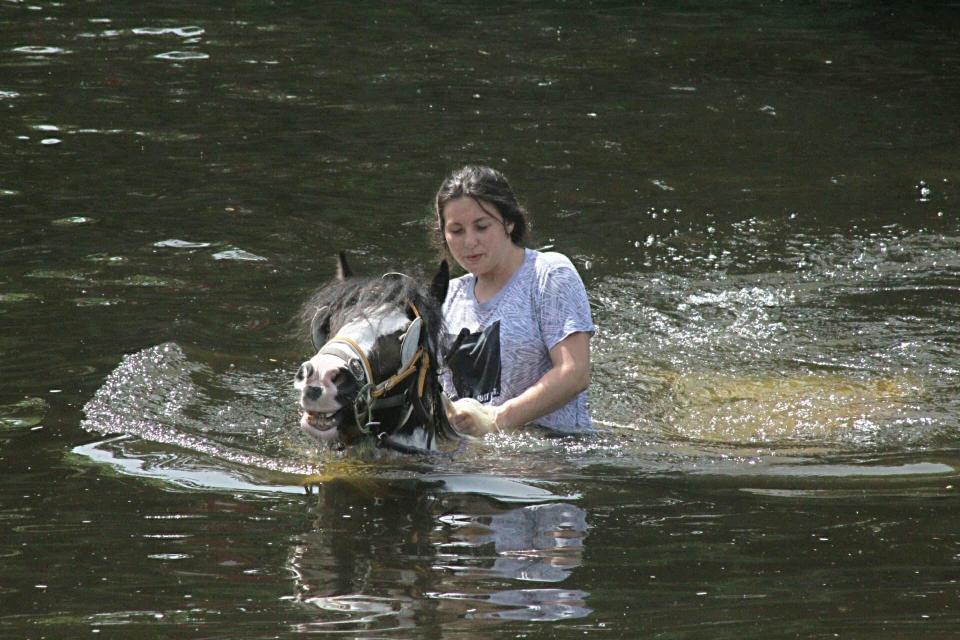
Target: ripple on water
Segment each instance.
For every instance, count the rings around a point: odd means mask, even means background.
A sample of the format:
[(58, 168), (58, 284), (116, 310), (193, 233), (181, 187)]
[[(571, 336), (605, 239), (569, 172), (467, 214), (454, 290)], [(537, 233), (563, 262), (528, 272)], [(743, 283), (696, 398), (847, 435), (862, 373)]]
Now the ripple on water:
[(194, 38), (202, 35), (206, 32), (202, 27), (196, 26), (184, 26), (180, 27), (140, 27), (132, 29), (132, 33), (139, 35), (172, 35), (185, 38)]
[(802, 443), (839, 446), (876, 441), (884, 427), (901, 419), (909, 401), (919, 398), (921, 387), (907, 378), (877, 378), (860, 380), (848, 375), (801, 375), (753, 377), (741, 377), (712, 373), (677, 375), (673, 387), (675, 410), (668, 417), (669, 428), (679, 436), (687, 439), (745, 445), (755, 444), (781, 445)]
[(118, 283), (123, 286), (154, 288), (167, 287), (182, 288), (186, 286), (186, 282), (179, 279), (144, 274), (130, 275)]
[(234, 248), (219, 252), (212, 256), (214, 260), (221, 261), (225, 260), (230, 261), (263, 262), (268, 261), (266, 258), (241, 249)]
[(25, 273), (26, 277), (53, 280), (68, 280), (76, 282), (91, 282), (92, 274), (88, 272), (63, 270), (45, 269), (39, 269)]
[(176, 239), (170, 239), (159, 241), (154, 243), (153, 246), (159, 248), (188, 249), (199, 249), (211, 247), (211, 243), (207, 242), (188, 241)]
[(90, 297), (76, 298), (73, 299), (73, 303), (78, 307), (96, 307), (115, 306), (123, 303), (123, 300), (116, 298), (111, 298), (95, 296)]
[(205, 60), (210, 58), (210, 55), (206, 53), (194, 51), (170, 51), (154, 55), (153, 58), (158, 59), (176, 61), (184, 61)]
[(0, 405), (0, 428), (29, 428), (40, 425), (49, 407), (44, 399), (36, 397), (28, 397), (18, 402), (6, 405)]
[(69, 50), (57, 47), (34, 45), (23, 46), (12, 49), (13, 52), (31, 55), (37, 55), (41, 56), (67, 54), (72, 53)]
[(8, 292), (6, 293), (0, 293), (0, 304), (5, 303), (17, 303), (27, 301), (41, 300), (40, 296), (31, 292)]
[(123, 256), (117, 256), (104, 253), (96, 253), (85, 256), (85, 260), (89, 262), (112, 265), (116, 265), (125, 264), (129, 261), (127, 257)]
[(62, 226), (81, 225), (95, 223), (96, 219), (84, 216), (71, 216), (53, 220), (51, 224)]
[[(230, 373), (217, 377), (200, 365), (190, 361), (178, 345), (167, 343), (126, 356), (84, 407), (83, 428), (107, 434), (126, 433), (147, 441), (175, 445), (185, 450), (209, 456), (214, 467), (196, 472), (194, 461), (184, 465), (181, 481), (202, 484), (204, 475), (232, 477), (236, 475), (222, 470), (224, 463), (251, 472), (267, 470), (280, 472), (311, 473), (315, 469), (302, 460), (285, 459), (283, 452), (285, 432), (280, 425), (295, 423), (295, 417), (288, 403), (286, 374), (281, 380), (266, 386), (275, 392), (269, 399), (250, 397), (250, 389), (264, 388), (264, 382), (247, 377), (233, 378)], [(158, 472), (160, 476), (173, 476), (176, 465), (167, 461)], [(149, 460), (139, 462), (138, 474), (149, 475)], [(220, 399), (212, 402), (208, 394)]]

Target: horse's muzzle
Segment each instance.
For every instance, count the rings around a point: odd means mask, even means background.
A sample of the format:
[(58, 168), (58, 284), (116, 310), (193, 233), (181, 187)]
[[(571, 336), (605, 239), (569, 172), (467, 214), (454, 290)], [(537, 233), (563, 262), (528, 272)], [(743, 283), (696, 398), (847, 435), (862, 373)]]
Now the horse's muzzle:
[(339, 438), (338, 422), (336, 418), (336, 414), (323, 414), (307, 410), (304, 410), (300, 422), (300, 426), (307, 434), (321, 442), (330, 442)]

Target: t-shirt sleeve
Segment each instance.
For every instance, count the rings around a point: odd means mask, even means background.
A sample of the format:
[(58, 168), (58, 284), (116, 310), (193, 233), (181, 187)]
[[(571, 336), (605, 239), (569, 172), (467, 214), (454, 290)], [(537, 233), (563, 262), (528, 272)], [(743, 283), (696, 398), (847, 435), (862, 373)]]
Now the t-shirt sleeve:
[(577, 332), (586, 332), (593, 335), (595, 331), (585, 287), (574, 267), (570, 263), (554, 266), (541, 277), (540, 288), (540, 319), (541, 331), (548, 350), (570, 335)]

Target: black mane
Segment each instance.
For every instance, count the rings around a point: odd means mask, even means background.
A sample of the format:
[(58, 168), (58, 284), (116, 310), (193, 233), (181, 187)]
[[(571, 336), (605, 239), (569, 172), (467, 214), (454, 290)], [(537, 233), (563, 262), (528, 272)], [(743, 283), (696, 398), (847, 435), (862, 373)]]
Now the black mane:
[(310, 339), (310, 327), (319, 309), (326, 307), (325, 315), (329, 318), (330, 335), (336, 334), (341, 327), (352, 319), (364, 316), (364, 310), (370, 311), (386, 306), (402, 307), (407, 301), (413, 303), (424, 318), (428, 334), (428, 345), (431, 357), (439, 352), (439, 341), (443, 331), (442, 305), (430, 296), (426, 286), (410, 277), (399, 274), (389, 274), (383, 277), (352, 277), (332, 282), (315, 291), (301, 309), (300, 318), (304, 337)]

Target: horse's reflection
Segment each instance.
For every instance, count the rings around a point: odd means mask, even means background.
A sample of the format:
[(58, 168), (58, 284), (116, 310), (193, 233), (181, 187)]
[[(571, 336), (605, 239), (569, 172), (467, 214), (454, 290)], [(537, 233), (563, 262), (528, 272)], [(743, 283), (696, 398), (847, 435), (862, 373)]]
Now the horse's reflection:
[(586, 592), (559, 588), (580, 564), (588, 527), (585, 512), (576, 505), (562, 502), (509, 506), (480, 495), (442, 493), (442, 482), (414, 481), (331, 481), (318, 489), (316, 529), (300, 537), (289, 562), (297, 584), (294, 599), (321, 612), (317, 619), (306, 626), (313, 630), (334, 629), (345, 632), (382, 631), (392, 628), (419, 626), (451, 627), (464, 619), (487, 619), (558, 620), (587, 616)]

